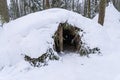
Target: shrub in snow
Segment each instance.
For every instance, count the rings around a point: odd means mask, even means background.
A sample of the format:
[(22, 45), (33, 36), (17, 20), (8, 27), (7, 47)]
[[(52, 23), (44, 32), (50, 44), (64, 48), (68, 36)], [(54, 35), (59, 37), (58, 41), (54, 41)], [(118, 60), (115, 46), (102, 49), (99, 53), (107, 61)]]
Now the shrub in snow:
[(42, 54), (40, 57), (36, 58), (31, 58), (30, 56), (26, 55), (24, 57), (25, 61), (28, 61), (31, 65), (35, 67), (39, 67), (47, 65), (47, 62), (50, 60), (59, 60), (59, 58), (56, 54), (55, 56), (53, 49), (52, 51), (52, 48), (49, 48), (46, 53)]
[(92, 49), (88, 46), (87, 46), (84, 44), (82, 44), (81, 49), (80, 47), (79, 53), (81, 56), (85, 56), (89, 57), (89, 54), (101, 54), (100, 49), (97, 47), (96, 47)]

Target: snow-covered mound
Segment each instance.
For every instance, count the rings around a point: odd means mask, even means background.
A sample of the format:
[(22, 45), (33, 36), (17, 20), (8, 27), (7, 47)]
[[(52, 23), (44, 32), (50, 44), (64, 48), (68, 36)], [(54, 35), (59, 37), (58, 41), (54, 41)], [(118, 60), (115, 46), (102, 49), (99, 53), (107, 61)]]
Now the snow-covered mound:
[[(41, 56), (41, 54), (45, 53), (47, 49), (53, 45), (53, 41), (52, 37), (57, 29), (59, 23), (62, 22), (68, 21), (68, 23), (76, 26), (79, 27), (85, 31), (86, 33), (84, 36), (84, 38), (87, 44), (91, 47), (98, 47), (102, 48), (103, 46), (103, 42), (108, 39), (105, 32), (103, 30), (101, 26), (95, 22), (91, 20), (81, 16), (82, 15), (73, 12), (62, 9), (51, 9), (43, 11), (34, 13), (33, 13), (18, 19), (10, 22), (9, 23), (4, 25), (2, 30), (0, 34), (0, 65), (2, 66), (6, 65), (10, 65), (14, 64), (18, 62), (23, 58), (21, 55), (22, 54), (26, 54), (32, 57), (36, 57)], [(104, 46), (106, 45), (104, 42)]]
[[(105, 18), (104, 27), (107, 31), (109, 36), (112, 40), (114, 40), (119, 37), (118, 36), (117, 34), (120, 34), (119, 28), (120, 26), (120, 12), (117, 11), (115, 7), (114, 7), (112, 3), (109, 3), (109, 5), (106, 9), (105, 14)], [(93, 19), (96, 21), (98, 20), (98, 15)], [(116, 31), (114, 31), (115, 28)]]
[[(119, 32), (120, 26), (120, 12), (118, 12), (114, 6), (112, 5), (114, 4), (109, 4), (110, 5), (106, 8), (106, 12), (105, 16), (106, 14), (105, 21), (105, 25), (104, 23), (106, 30), (107, 28), (107, 32), (109, 32), (109, 35), (112, 40), (114, 40), (118, 38), (119, 36), (120, 38), (120, 36), (117, 35), (120, 34), (120, 30)], [(114, 29), (115, 27), (116, 31), (112, 30), (113, 29)], [(109, 14), (110, 13), (112, 14)]]
[[(119, 67), (120, 69), (120, 62), (119, 64), (120, 58), (120, 47), (119, 42), (120, 44), (120, 37), (119, 39), (120, 34), (117, 34), (116, 32), (120, 30), (120, 28), (115, 28), (120, 25), (118, 24), (120, 23), (115, 23), (118, 21), (120, 14), (116, 11), (114, 14), (118, 14), (115, 16), (106, 16), (109, 15), (113, 15), (113, 12), (115, 9), (111, 4), (106, 10), (106, 14), (105, 25), (109, 24), (112, 28), (109, 29), (109, 26), (101, 26), (95, 22), (86, 18), (85, 18), (80, 15), (76, 13), (61, 9), (51, 9), (39, 12), (20, 18), (5, 25), (4, 26), (0, 33), (0, 66), (5, 66), (4, 68), (0, 68), (0, 80), (52, 80), (120, 80), (120, 72)], [(66, 21), (67, 19), (70, 24), (71, 24), (81, 28), (87, 33), (83, 35), (86, 42), (90, 47), (94, 47), (99, 46), (103, 53), (103, 56), (94, 55), (90, 55), (90, 58), (82, 57), (78, 55), (69, 54), (64, 56), (63, 58), (58, 61), (54, 61), (54, 62), (50, 61), (48, 66), (39, 68), (34, 68), (30, 66), (27, 62), (25, 62), (20, 54), (27, 54), (33, 57), (37, 57), (41, 55), (48, 47), (52, 47), (53, 41), (54, 40), (50, 37), (53, 35), (57, 28), (59, 23), (62, 22)], [(112, 34), (116, 34), (119, 37), (115, 37), (108, 31), (111, 31), (115, 33)], [(107, 21), (113, 19), (114, 17), (114, 23)], [(7, 65), (14, 65), (12, 66), (6, 66)], [(107, 29), (107, 33), (105, 32)]]
[[(113, 42), (109, 43), (111, 46), (111, 50), (114, 50), (110, 53), (119, 53), (120, 48), (118, 44), (119, 44), (120, 40), (120, 12), (116, 10), (117, 9), (113, 6), (112, 2), (111, 4), (110, 2), (108, 7), (106, 7), (105, 17), (105, 21), (104, 24), (103, 29), (106, 30), (107, 33), (109, 38), (110, 39), (108, 40)], [(98, 19), (98, 15), (92, 20), (97, 21)], [(117, 46), (112, 46), (115, 45)]]

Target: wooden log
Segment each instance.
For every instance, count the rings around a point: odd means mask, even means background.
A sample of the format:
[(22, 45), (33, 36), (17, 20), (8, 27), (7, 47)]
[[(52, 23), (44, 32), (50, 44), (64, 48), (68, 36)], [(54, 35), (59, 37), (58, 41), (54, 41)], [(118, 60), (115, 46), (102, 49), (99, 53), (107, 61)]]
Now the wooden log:
[(60, 52), (63, 51), (63, 26), (60, 24), (58, 28), (58, 32), (59, 40), (59, 44)]

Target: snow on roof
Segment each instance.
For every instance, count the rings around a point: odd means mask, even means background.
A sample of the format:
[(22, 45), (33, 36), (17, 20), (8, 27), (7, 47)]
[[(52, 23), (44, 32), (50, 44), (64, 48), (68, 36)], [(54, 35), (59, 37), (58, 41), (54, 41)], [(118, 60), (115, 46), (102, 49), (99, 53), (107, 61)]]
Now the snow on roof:
[[(28, 15), (10, 22), (9, 23), (4, 25), (2, 30), (0, 34), (0, 54), (2, 54), (0, 57), (0, 64), (13, 64), (21, 60), (22, 57), (19, 56), (22, 54), (26, 54), (32, 57), (37, 57), (46, 52), (46, 50), (50, 47), (52, 47), (54, 41), (53, 41), (52, 37), (57, 29), (59, 23), (63, 22), (68, 21), (68, 23), (76, 26), (84, 30), (85, 33), (84, 38), (85, 42), (91, 47), (101, 47), (102, 49), (103, 43), (104, 45), (105, 47), (105, 43), (102, 42), (104, 41), (104, 42), (109, 39), (106, 36), (105, 30), (104, 32), (101, 26), (97, 23), (89, 19), (84, 17), (79, 14), (66, 10), (65, 9), (53, 8), (54, 9), (50, 9), (34, 13)], [(6, 61), (3, 61), (4, 60)], [(6, 62), (8, 63), (5, 63)]]

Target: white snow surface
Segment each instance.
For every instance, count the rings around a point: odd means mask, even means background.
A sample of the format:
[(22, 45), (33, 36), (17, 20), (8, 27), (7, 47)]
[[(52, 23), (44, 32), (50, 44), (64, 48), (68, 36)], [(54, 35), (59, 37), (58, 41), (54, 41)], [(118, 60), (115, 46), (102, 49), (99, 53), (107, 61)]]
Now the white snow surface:
[[(111, 4), (107, 7), (106, 12), (105, 25), (103, 26), (99, 25), (96, 21), (97, 17), (93, 20), (91, 20), (81, 16), (82, 15), (73, 12), (62, 9), (56, 9), (58, 8), (50, 9), (34, 13), (28, 15), (10, 22), (4, 25), (0, 32), (0, 80), (39, 80), (37, 79), (44, 80), (120, 80), (120, 62), (119, 64), (120, 58), (120, 44), (119, 46), (120, 40), (120, 27), (119, 29), (120, 23), (120, 12), (116, 11), (112, 4)], [(93, 54), (89, 56), (91, 57), (89, 58), (85, 57), (81, 57), (77, 54), (72, 53), (62, 56), (59, 61), (49, 61), (48, 66), (40, 67), (42, 68), (37, 68), (31, 67), (29, 63), (25, 62), (22, 55), (20, 54), (26, 54), (32, 57), (38, 57), (44, 53), (45, 53), (47, 49), (53, 45), (53, 41), (52, 37), (57, 29), (59, 23), (61, 22), (65, 22), (67, 20), (69, 24), (74, 25), (83, 29), (86, 34), (84, 34), (84, 39), (83, 39), (91, 48), (98, 47), (101, 49), (102, 55)]]
[[(10, 64), (18, 63), (21, 59), (20, 55), (22, 54), (26, 54), (32, 57), (37, 57), (46, 52), (49, 47), (52, 47), (54, 41), (53, 41), (52, 37), (57, 29), (58, 26), (60, 22), (62, 22), (69, 21), (67, 22), (78, 27), (82, 28), (86, 33), (84, 36), (84, 38), (87, 44), (92, 48), (96, 47), (100, 47), (103, 46), (104, 47), (101, 43), (107, 39), (108, 39), (106, 35), (104, 35), (105, 33), (102, 29), (102, 27), (95, 22), (86, 18), (83, 17), (79, 14), (75, 13), (62, 9), (50, 9), (48, 10), (47, 10), (31, 14), (24, 17), (23, 17), (4, 25), (0, 35), (0, 54), (2, 54), (0, 57), (0, 63), (5, 64), (12, 65)], [(10, 56), (6, 57), (4, 57), (8, 55)], [(4, 59), (4, 63), (2, 63), (3, 61)], [(15, 58), (12, 57), (15, 56)], [(97, 35), (99, 36), (96, 36)]]

